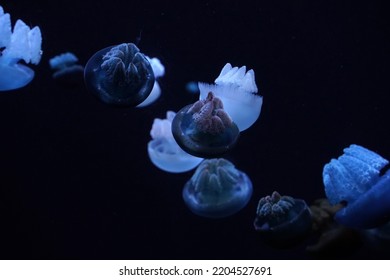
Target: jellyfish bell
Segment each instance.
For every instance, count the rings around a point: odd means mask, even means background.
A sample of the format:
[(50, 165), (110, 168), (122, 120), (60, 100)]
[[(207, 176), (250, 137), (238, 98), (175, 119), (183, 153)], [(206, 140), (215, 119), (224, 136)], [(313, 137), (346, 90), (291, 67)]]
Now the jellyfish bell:
[(135, 44), (129, 43), (125, 43), (118, 45), (105, 48), (94, 54), (87, 63), (84, 72), (84, 79), (87, 87), (98, 99), (107, 104), (119, 106), (136, 106), (143, 102), (150, 94), (154, 86), (155, 78), (152, 67), (148, 59), (143, 55)]
[(236, 124), (238, 127), (240, 132), (247, 129), (254, 124), (260, 115), (263, 100), (262, 96), (258, 94), (258, 89), (255, 82), (255, 74), (253, 70), (246, 71), (246, 66), (239, 67), (234, 67), (228, 62), (222, 69), (220, 74), (216, 79), (213, 85), (199, 82), (198, 85), (200, 92), (200, 99), (202, 100), (207, 98), (208, 92), (212, 91), (214, 95), (222, 100), (225, 110)]
[(183, 189), (183, 198), (185, 203), (192, 212), (197, 215), (209, 218), (220, 218), (227, 217), (236, 213), (246, 206), (250, 199), (252, 194), (252, 184), (249, 178), (244, 172), (237, 170), (231, 162), (222, 158), (206, 159), (200, 164), (191, 178), (185, 185)]
[(359, 145), (352, 145), (344, 150), (344, 154), (337, 159), (333, 159), (323, 167), (323, 180), (325, 188), (325, 193), (331, 204), (343, 203), (346, 206), (339, 210), (335, 215), (335, 220), (342, 225), (353, 228), (374, 228), (390, 221), (390, 169), (383, 175), (381, 175), (382, 170), (388, 165), (388, 161), (377, 154)]
[(214, 97), (213, 93), (210, 92), (205, 100), (198, 101), (191, 105), (187, 105), (178, 112), (172, 122), (172, 133), (176, 141), (182, 149), (188, 153), (198, 157), (209, 158), (220, 156), (224, 154), (234, 147), (239, 137), (239, 132), (238, 128), (223, 108), (223, 104), (219, 98)]
[(39, 27), (35, 27), (31, 29), (21, 20), (17, 20), (12, 31), (11, 26), (10, 15), (4, 12), (3, 8), (0, 5), (0, 91), (5, 91), (17, 89), (25, 86), (33, 80), (34, 76), (34, 71), (30, 68), (20, 63), (22, 60), (26, 63), (39, 64), (42, 53), (41, 49), (42, 37)]
[(260, 233), (266, 242), (273, 246), (282, 247), (287, 247), (295, 244), (303, 239), (310, 232), (312, 224), (310, 210), (304, 200), (298, 199), (288, 196), (282, 196), (277, 192), (273, 192), (272, 195), (261, 198), (258, 204), (254, 226), (256, 231)]

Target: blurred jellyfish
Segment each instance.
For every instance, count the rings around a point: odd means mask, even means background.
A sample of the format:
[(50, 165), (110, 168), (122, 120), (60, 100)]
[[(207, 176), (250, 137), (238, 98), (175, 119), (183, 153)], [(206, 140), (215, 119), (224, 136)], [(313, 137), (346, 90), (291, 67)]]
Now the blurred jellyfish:
[(176, 141), (182, 149), (188, 153), (199, 157), (210, 158), (222, 155), (231, 149), (237, 141), (239, 136), (239, 130), (235, 124), (224, 110), (221, 100), (217, 98), (210, 92), (205, 100), (200, 100), (191, 105), (187, 105), (178, 112), (172, 122), (172, 132)]
[(143, 102), (148, 97), (152, 90), (154, 85), (155, 79), (152, 67), (149, 61), (139, 50), (136, 45), (129, 43), (124, 43), (119, 45), (108, 47), (99, 51), (93, 55), (87, 63), (84, 72), (84, 77), (87, 88), (101, 101), (108, 104), (120, 106), (136, 106)]
[(34, 77), (34, 71), (28, 67), (18, 62), (22, 60), (26, 63), (31, 63), (37, 65), (40, 61), (42, 53), (41, 48), (42, 39), (39, 27), (35, 27), (31, 29), (21, 20), (17, 20), (12, 33), (10, 15), (4, 12), (3, 8), (0, 5), (0, 91), (4, 91), (16, 89), (26, 86)]
[(56, 56), (50, 59), (49, 62), (50, 67), (55, 71), (52, 77), (59, 83), (67, 86), (71, 86), (81, 84), (83, 79), (84, 67), (78, 64), (77, 65), (78, 59), (73, 53), (68, 52)]
[(199, 94), (199, 90), (198, 83), (193, 81), (189, 82), (188, 82), (185, 87), (186, 91), (191, 94)]
[(252, 184), (248, 176), (244, 173), (236, 169), (232, 163), (224, 159), (211, 159), (205, 160), (199, 165), (191, 179), (185, 185), (183, 191), (183, 197), (184, 201), (191, 211), (197, 215), (212, 218), (220, 218), (229, 216), (234, 214), (246, 206), (249, 201), (252, 194)]
[(161, 93), (161, 89), (157, 79), (165, 75), (165, 68), (164, 66), (158, 58), (149, 58), (147, 55), (146, 57), (149, 61), (153, 70), (154, 75), (156, 79), (154, 83), (153, 88), (149, 96), (140, 104), (136, 107), (144, 107), (149, 105), (154, 102), (160, 97)]
[(183, 151), (174, 140), (171, 130), (171, 123), (175, 115), (173, 111), (168, 111), (166, 115), (166, 119), (154, 119), (152, 129), (150, 133), (152, 140), (148, 144), (148, 154), (150, 159), (154, 165), (162, 170), (173, 173), (186, 172), (196, 167), (204, 158), (195, 157)]
[(381, 171), (389, 162), (377, 154), (361, 146), (356, 145), (352, 145), (344, 150), (344, 154), (337, 159), (332, 159), (329, 163), (324, 166), (323, 175), (323, 180), (325, 187), (325, 193), (331, 204), (343, 203), (345, 206), (335, 214), (335, 220), (339, 223), (346, 226), (354, 228), (371, 228), (379, 226), (390, 220), (390, 170), (381, 176)]
[(310, 210), (304, 200), (299, 199), (295, 199), (289, 196), (281, 196), (278, 192), (274, 191), (271, 196), (262, 197), (259, 201), (256, 214), (257, 214), (254, 224), (255, 230), (262, 234), (262, 235), (266, 241), (273, 245), (284, 246), (291, 245), (305, 237), (310, 231), (312, 224)]
[(231, 64), (227, 63), (223, 68), (220, 74), (215, 81), (215, 85), (212, 85), (199, 82), (200, 99), (206, 99), (209, 92), (213, 92), (214, 95), (222, 100), (225, 110), (236, 124), (241, 132), (242, 131), (250, 127), (258, 118), (260, 114), (263, 100), (262, 96), (257, 94), (258, 90), (255, 81), (255, 74), (253, 70), (246, 71), (246, 66), (232, 68)]

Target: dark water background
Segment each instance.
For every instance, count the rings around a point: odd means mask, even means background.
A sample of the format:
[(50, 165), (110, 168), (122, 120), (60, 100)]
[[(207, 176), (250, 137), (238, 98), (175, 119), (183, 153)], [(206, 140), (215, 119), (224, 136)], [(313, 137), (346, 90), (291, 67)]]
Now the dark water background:
[[(15, 91), (0, 94), (0, 233), (1, 241), (0, 258), (33, 259), (85, 259), (304, 259), (313, 257), (305, 253), (305, 246), (314, 239), (287, 250), (279, 250), (264, 246), (252, 226), (259, 198), (276, 190), (283, 194), (305, 199), (309, 203), (324, 196), (321, 172), (324, 164), (342, 154), (342, 149), (353, 143), (360, 144), (390, 159), (389, 106), (389, 73), (390, 55), (388, 11), (380, 1), (218, 1), (73, 1), (1, 1), (4, 10), (10, 14), (13, 23), (19, 18), (32, 26), (39, 25), (43, 35), (43, 55), (41, 63), (35, 67), (36, 77), (29, 86)], [(197, 99), (185, 91), (185, 84), (190, 81), (213, 82), (226, 62), (255, 69), (257, 86), (264, 99), (261, 115), (256, 124), (242, 134), (237, 147), (226, 156), (237, 168), (246, 172), (254, 184), (253, 198), (245, 209), (230, 218), (211, 220), (196, 216), (187, 209), (181, 198), (181, 189), (193, 173), (171, 174), (158, 170), (148, 159), (146, 148), (153, 119), (164, 117), (167, 110), (177, 110)], [(140, 37), (140, 50), (150, 56), (159, 57), (166, 68), (166, 74), (161, 81), (162, 97), (151, 106), (143, 109), (121, 109), (109, 107), (96, 100), (82, 86), (72, 89), (61, 88), (52, 80), (48, 62), (51, 57), (66, 51), (74, 52), (83, 64), (97, 51), (108, 46), (125, 42), (133, 42)], [(384, 257), (366, 248), (351, 252), (335, 252), (330, 258), (361, 258)]]

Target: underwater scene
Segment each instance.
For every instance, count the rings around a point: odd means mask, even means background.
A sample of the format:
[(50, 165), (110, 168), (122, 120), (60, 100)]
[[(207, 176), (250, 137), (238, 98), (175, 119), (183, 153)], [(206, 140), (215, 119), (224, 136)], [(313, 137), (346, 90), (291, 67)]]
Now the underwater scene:
[(90, 1), (13, 1), (0, 1), (0, 236), (2, 241), (0, 259), (390, 259), (390, 132), (388, 127), (390, 102), (389, 67), (390, 27), (388, 14), (381, 1)]

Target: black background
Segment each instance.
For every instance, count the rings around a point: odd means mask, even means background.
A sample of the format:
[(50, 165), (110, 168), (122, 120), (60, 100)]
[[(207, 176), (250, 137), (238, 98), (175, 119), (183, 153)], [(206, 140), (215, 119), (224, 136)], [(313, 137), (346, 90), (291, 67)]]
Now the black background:
[[(13, 259), (304, 259), (313, 257), (305, 252), (305, 245), (315, 242), (315, 238), (287, 250), (274, 249), (264, 245), (252, 227), (258, 199), (276, 189), (282, 194), (304, 199), (309, 203), (323, 196), (322, 168), (331, 158), (341, 155), (342, 149), (353, 143), (360, 144), (390, 159), (389, 106), (389, 13), (379, 1), (161, 1), (76, 1), (1, 1), (4, 10), (10, 14), (13, 23), (19, 18), (31, 26), (40, 25), (43, 38), (43, 56), (40, 65), (31, 67), (36, 71), (36, 78), (25, 88), (0, 94), (0, 258)], [(196, 216), (187, 209), (181, 197), (182, 188), (193, 172), (170, 174), (157, 169), (149, 160), (146, 149), (153, 118), (164, 118), (166, 110), (177, 110), (198, 98), (185, 91), (185, 84), (190, 81), (213, 82), (226, 62), (254, 69), (259, 92), (265, 97), (260, 119), (242, 135), (236, 148), (225, 157), (251, 178), (254, 186), (253, 196), (247, 207), (234, 216), (216, 221)], [(158, 56), (166, 67), (166, 75), (161, 80), (162, 96), (155, 104), (143, 109), (120, 109), (107, 106), (94, 99), (83, 85), (72, 89), (59, 87), (51, 77), (48, 60), (57, 54), (68, 51), (75, 53), (83, 65), (97, 50), (124, 42), (133, 42), (140, 38), (140, 50), (150, 56)], [(336, 252), (330, 258), (361, 258), (384, 257), (366, 248), (352, 252), (344, 251)]]

